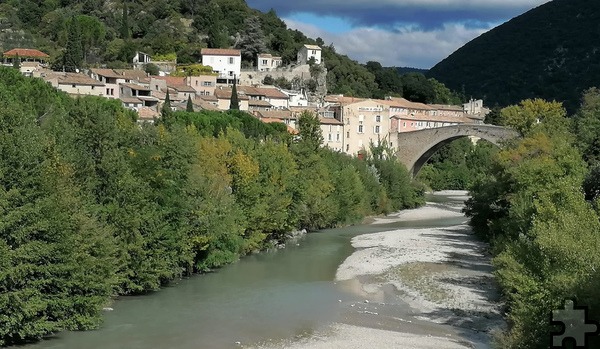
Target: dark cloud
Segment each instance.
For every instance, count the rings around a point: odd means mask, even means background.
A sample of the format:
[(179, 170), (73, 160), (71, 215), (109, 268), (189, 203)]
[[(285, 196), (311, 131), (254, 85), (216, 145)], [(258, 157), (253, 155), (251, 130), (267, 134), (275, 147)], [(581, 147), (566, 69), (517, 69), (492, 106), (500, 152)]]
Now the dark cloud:
[(246, 0), (251, 7), (266, 11), (272, 8), (283, 18), (295, 13), (306, 12), (321, 15), (344, 17), (356, 26), (375, 26), (385, 28), (391, 28), (397, 23), (417, 23), (425, 29), (438, 28), (449, 22), (467, 22), (471, 21), (488, 22), (496, 22), (505, 20), (515, 16), (543, 3), (549, 0), (377, 0), (306, 0), (300, 1), (278, 0)]

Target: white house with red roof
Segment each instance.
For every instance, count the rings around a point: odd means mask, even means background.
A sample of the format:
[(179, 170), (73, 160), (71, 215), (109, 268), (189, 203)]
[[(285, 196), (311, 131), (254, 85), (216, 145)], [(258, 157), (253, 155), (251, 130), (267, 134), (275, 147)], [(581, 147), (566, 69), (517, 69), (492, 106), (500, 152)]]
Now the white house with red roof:
[(233, 84), (234, 79), (238, 79), (241, 72), (241, 51), (236, 49), (223, 49), (205, 48), (201, 50), (202, 61), (201, 61), (202, 65), (212, 67), (214, 73), (218, 73), (217, 80), (217, 84)]
[(14, 60), (18, 58), (20, 62), (37, 62), (43, 64), (47, 62), (50, 57), (49, 55), (43, 52), (36, 49), (15, 48), (10, 50), (3, 53), (3, 58), (4, 64), (13, 64)]

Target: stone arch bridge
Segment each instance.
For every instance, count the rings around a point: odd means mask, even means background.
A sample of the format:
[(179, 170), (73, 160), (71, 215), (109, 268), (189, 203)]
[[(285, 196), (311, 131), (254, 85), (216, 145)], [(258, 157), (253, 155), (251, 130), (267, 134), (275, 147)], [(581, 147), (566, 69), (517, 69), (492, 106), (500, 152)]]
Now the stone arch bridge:
[(462, 137), (473, 136), (484, 139), (496, 145), (500, 146), (503, 141), (518, 137), (518, 133), (511, 129), (499, 126), (487, 125), (470, 125), (468, 124), (426, 129), (417, 131), (398, 133), (398, 150), (396, 155), (400, 162), (404, 164), (412, 175), (415, 176), (421, 168), (434, 153), (444, 145)]

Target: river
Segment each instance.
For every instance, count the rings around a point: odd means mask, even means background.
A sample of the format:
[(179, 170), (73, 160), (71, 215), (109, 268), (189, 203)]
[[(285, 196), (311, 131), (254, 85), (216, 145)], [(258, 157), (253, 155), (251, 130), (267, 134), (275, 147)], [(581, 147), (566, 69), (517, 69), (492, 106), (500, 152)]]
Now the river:
[[(63, 332), (36, 344), (26, 346), (27, 349), (69, 349), (90, 348), (115, 349), (120, 348), (137, 349), (168, 348), (191, 349), (234, 348), (258, 346), (287, 347), (303, 341), (312, 341), (316, 337), (325, 342), (332, 325), (347, 325), (356, 328), (389, 330), (423, 336), (451, 337), (459, 343), (470, 338), (463, 327), (417, 316), (414, 305), (399, 296), (399, 287), (393, 287), (392, 283), (380, 282), (377, 289), (368, 291), (378, 273), (364, 273), (340, 278), (341, 265), (351, 261), (357, 249), (350, 244), (356, 236), (372, 236), (376, 233), (419, 229), (423, 231), (464, 225), (466, 218), (458, 213), (462, 198), (449, 195), (435, 195), (427, 198), (434, 202), (422, 209), (412, 210), (418, 214), (412, 218), (380, 219), (371, 224), (322, 231), (308, 234), (296, 243), (291, 243), (284, 249), (247, 256), (237, 263), (223, 268), (214, 273), (186, 278), (161, 290), (144, 296), (121, 297), (112, 305), (113, 311), (106, 312), (104, 324), (99, 330), (84, 332)], [(451, 213), (439, 219), (435, 212), (422, 220), (418, 213), (432, 208), (432, 206)]]

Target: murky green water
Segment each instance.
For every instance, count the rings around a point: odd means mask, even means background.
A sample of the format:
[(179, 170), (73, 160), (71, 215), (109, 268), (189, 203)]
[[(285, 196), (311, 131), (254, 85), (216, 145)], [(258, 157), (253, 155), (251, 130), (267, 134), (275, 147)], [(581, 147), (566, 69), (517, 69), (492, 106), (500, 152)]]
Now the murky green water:
[[(246, 344), (304, 335), (338, 318), (342, 310), (338, 300), (358, 300), (356, 295), (349, 293), (333, 282), (337, 268), (353, 251), (349, 241), (356, 235), (402, 228), (417, 228), (451, 226), (464, 222), (464, 217), (457, 218), (362, 226), (328, 230), (309, 234), (296, 244), (291, 244), (285, 249), (246, 257), (239, 262), (211, 274), (196, 276), (178, 282), (160, 291), (144, 296), (121, 298), (112, 305), (114, 311), (106, 313), (104, 325), (98, 331), (80, 332), (64, 332), (37, 344), (26, 346), (27, 349), (48, 348), (63, 349), (169, 348), (188, 349), (237, 348), (236, 342)], [(436, 197), (436, 202), (444, 201)]]

